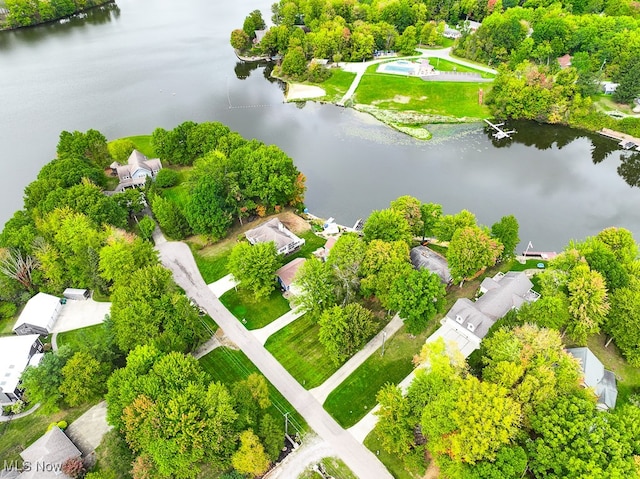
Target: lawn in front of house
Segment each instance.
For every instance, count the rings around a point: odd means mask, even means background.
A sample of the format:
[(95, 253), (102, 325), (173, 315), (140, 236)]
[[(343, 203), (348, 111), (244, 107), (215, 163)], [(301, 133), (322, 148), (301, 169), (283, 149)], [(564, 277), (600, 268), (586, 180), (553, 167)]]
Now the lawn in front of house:
[(6, 422), (0, 423), (0, 460), (8, 462), (13, 461), (20, 460), (19, 454), (47, 431), (47, 427), (53, 422), (65, 421), (69, 424), (94, 405), (93, 403), (73, 408), (63, 409), (57, 412), (50, 414), (42, 414), (39, 410), (33, 413), (24, 417)]
[(250, 330), (262, 328), (286, 313), (291, 309), (288, 301), (284, 298), (279, 290), (275, 289), (268, 298), (256, 300), (251, 292), (241, 289), (236, 290), (232, 289), (224, 294), (219, 298), (226, 308)]
[[(198, 360), (202, 367), (207, 371), (214, 381), (219, 381), (230, 387), (236, 382), (244, 379), (253, 373), (261, 373), (258, 369), (242, 351), (232, 349), (224, 346), (215, 349)], [(284, 421), (283, 415), (287, 412), (292, 412), (289, 415), (289, 427), (299, 432), (306, 432), (308, 428), (307, 424), (300, 415), (273, 385), (269, 383), (270, 398), (272, 403), (268, 411), (276, 420), (280, 419)]]
[(606, 369), (610, 370), (615, 374), (617, 381), (618, 394), (617, 401), (618, 405), (628, 403), (631, 395), (640, 393), (640, 368), (633, 367), (626, 361), (619, 351), (614, 342), (612, 342), (605, 348), (607, 337), (603, 332), (602, 334), (591, 336), (588, 340), (588, 346), (594, 354), (603, 364)]
[(286, 264), (295, 259), (303, 257), (306, 258), (310, 258), (313, 252), (323, 246), (327, 241), (325, 238), (318, 236), (312, 231), (307, 231), (296, 235), (305, 240), (305, 244), (297, 251), (282, 258), (282, 264)]
[(438, 82), (424, 81), (419, 78), (376, 73), (365, 73), (354, 95), (354, 103), (373, 106), (378, 108), (396, 111), (413, 111), (425, 114), (440, 115), (459, 118), (483, 118), (489, 116), (489, 110), (487, 106), (478, 104), (478, 91), (483, 88), (485, 95), (492, 86), (486, 83), (448, 82)]
[(59, 333), (57, 336), (57, 347), (68, 346), (75, 352), (82, 350), (83, 346), (87, 344), (96, 344), (101, 341), (102, 338), (106, 338), (109, 333), (106, 328), (104, 323), (95, 325)]
[(8, 335), (13, 334), (13, 327), (15, 324), (16, 320), (15, 316), (10, 318), (0, 319), (0, 335)]
[(265, 347), (304, 388), (311, 389), (320, 385), (334, 373), (341, 366), (334, 364), (326, 354), (324, 348), (318, 339), (320, 328), (319, 324), (312, 322), (309, 315), (304, 315), (274, 334), (267, 340)]
[(377, 404), (376, 396), (380, 388), (387, 383), (399, 384), (413, 370), (412, 357), (420, 351), (426, 339), (440, 325), (433, 321), (425, 332), (413, 337), (407, 333), (404, 326), (393, 336), (385, 342), (384, 356), (381, 355), (381, 348), (377, 349), (371, 356), (336, 388), (328, 396), (323, 406), (342, 427), (347, 428), (353, 426), (361, 419)]

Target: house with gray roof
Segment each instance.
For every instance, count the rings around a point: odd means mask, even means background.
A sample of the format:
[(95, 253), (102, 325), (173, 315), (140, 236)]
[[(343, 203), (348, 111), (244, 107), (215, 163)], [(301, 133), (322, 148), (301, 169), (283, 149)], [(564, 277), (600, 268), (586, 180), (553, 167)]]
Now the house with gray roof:
[(81, 457), (81, 453), (73, 443), (59, 427), (55, 426), (47, 432), (22, 452), (20, 454), (23, 460), (23, 472), (17, 477), (20, 479), (71, 479), (67, 475), (62, 472), (62, 465), (69, 459)]
[(160, 159), (149, 159), (139, 151), (134, 149), (129, 157), (126, 165), (120, 165), (115, 162), (110, 166), (115, 169), (115, 171), (120, 181), (119, 185), (115, 189), (116, 192), (122, 191), (127, 188), (141, 187), (145, 184), (148, 177), (154, 178), (162, 167)]
[(465, 297), (457, 300), (441, 322), (446, 327), (456, 333), (473, 346), (471, 350), (479, 348), (481, 340), (485, 337), (490, 328), (511, 309), (518, 309), (522, 304), (536, 301), (540, 295), (531, 289), (533, 285), (524, 272), (509, 272), (505, 274), (499, 273), (492, 278), (486, 278), (481, 284), (480, 290), (481, 296), (473, 302)]
[(425, 246), (418, 246), (411, 249), (410, 254), (410, 260), (415, 269), (426, 269), (439, 276), (443, 284), (447, 285), (452, 282), (452, 277), (449, 270), (447, 260), (442, 256), (429, 248)]
[(589, 348), (585, 347), (567, 349), (568, 353), (577, 358), (583, 371), (583, 384), (594, 392), (597, 397), (597, 404), (600, 409), (606, 410), (615, 408), (617, 397), (617, 386), (615, 376), (613, 372), (605, 369), (604, 366)]
[(274, 218), (257, 227), (247, 231), (245, 235), (249, 242), (253, 245), (259, 243), (274, 242), (278, 254), (286, 255), (296, 251), (305, 244), (305, 240), (297, 236), (284, 226), (278, 218)]

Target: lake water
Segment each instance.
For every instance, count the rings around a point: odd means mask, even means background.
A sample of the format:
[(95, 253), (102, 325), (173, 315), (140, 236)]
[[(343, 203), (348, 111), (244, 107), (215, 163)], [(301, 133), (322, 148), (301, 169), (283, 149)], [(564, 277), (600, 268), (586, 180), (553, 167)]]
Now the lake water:
[(634, 186), (640, 182), (640, 157), (617, 151), (615, 142), (565, 128), (524, 123), (509, 125), (518, 130), (513, 141), (496, 143), (481, 125), (434, 128), (435, 136), (448, 138), (425, 143), (409, 138), (354, 110), (310, 103), (303, 105), (283, 104), (282, 85), (269, 79), (265, 66), (239, 64), (227, 40), (232, 29), (241, 26), (246, 13), (259, 8), (268, 19), (271, 1), (215, 2), (208, 1), (124, 0), (108, 9), (92, 11), (85, 18), (14, 32), (0, 32), (0, 161), (4, 171), (0, 178), (0, 223), (4, 223), (21, 204), (23, 188), (34, 179), (41, 166), (53, 158), (60, 130), (100, 129), (109, 139), (152, 132), (156, 126), (170, 128), (185, 120), (222, 121), (245, 136), (276, 144), (288, 153), (307, 177), (307, 205), (312, 213), (349, 225), (404, 193), (442, 204), (448, 214), (467, 207), (486, 225), (509, 213), (517, 216), (524, 245), (530, 240), (537, 250), (559, 250), (572, 238), (582, 238), (612, 224), (629, 228), (640, 239), (640, 190)]

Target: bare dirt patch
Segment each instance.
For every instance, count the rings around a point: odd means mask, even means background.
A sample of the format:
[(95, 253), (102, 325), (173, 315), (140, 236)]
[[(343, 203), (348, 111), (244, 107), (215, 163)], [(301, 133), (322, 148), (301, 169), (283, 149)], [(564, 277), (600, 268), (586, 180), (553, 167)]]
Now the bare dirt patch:
[(395, 95), (392, 102), (404, 104), (408, 104), (411, 100), (411, 97), (402, 95)]

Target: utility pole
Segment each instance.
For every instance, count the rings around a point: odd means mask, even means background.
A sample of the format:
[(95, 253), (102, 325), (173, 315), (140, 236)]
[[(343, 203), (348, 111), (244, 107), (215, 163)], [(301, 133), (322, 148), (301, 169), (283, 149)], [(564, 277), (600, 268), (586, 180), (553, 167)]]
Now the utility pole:
[(285, 422), (285, 436), (288, 436), (288, 416), (290, 413), (291, 412), (287, 412), (284, 414)]
[(382, 335), (382, 349), (381, 356), (385, 355), (384, 354), (384, 351), (386, 335), (386, 331), (383, 330)]

